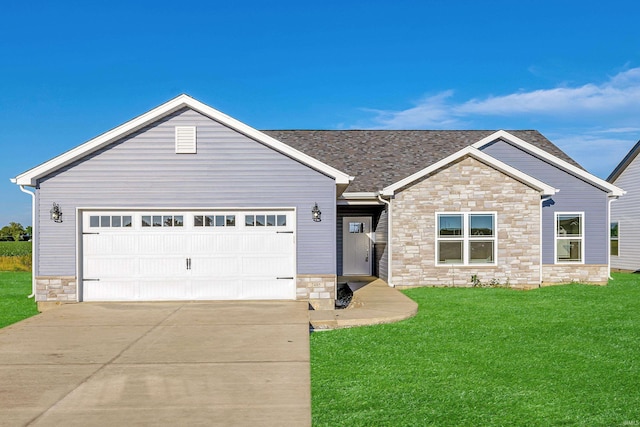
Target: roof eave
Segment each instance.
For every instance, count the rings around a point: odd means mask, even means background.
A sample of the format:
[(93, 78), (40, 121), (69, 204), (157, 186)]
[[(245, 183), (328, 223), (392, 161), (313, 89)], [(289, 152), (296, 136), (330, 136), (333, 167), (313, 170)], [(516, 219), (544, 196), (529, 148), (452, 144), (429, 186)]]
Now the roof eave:
[(17, 176), (15, 180), (15, 184), (22, 185), (35, 186), (38, 179), (51, 173), (83, 157), (156, 121), (183, 108), (188, 107), (243, 134), (248, 137), (264, 144), (334, 179), (337, 185), (346, 187), (354, 178), (273, 138), (185, 94), (181, 94), (175, 98), (121, 125), (82, 144), (50, 160)]

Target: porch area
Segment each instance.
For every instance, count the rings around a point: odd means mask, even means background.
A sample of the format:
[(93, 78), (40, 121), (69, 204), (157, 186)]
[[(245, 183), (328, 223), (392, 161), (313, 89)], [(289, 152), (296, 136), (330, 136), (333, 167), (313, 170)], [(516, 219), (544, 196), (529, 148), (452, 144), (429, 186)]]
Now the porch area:
[(353, 292), (353, 296), (351, 302), (347, 308), (336, 310), (309, 310), (309, 317), (311, 331), (328, 330), (397, 322), (414, 316), (418, 310), (418, 304), (399, 291), (389, 286), (387, 282), (374, 276), (341, 276), (338, 281), (348, 283)]

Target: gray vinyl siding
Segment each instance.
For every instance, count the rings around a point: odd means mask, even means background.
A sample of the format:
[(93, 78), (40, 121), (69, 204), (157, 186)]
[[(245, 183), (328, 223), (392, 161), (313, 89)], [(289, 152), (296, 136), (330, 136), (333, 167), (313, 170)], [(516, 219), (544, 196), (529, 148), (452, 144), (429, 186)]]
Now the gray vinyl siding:
[(607, 217), (608, 205), (608, 196), (606, 192), (588, 183), (537, 157), (532, 155), (509, 143), (500, 140), (483, 148), (482, 151), (511, 166), (560, 190), (557, 194), (552, 197), (552, 205), (543, 207), (542, 221), (543, 237), (542, 264), (554, 264), (555, 220), (554, 212), (584, 212), (584, 226), (585, 264), (608, 264), (608, 231), (609, 225)]
[[(40, 253), (36, 275), (76, 275), (76, 242), (79, 230), (76, 220), (76, 208), (196, 208), (291, 207), (297, 209), (297, 274), (336, 274), (335, 252), (336, 193), (334, 180), (270, 148), (189, 109), (183, 109), (140, 131), (80, 160), (40, 180), (37, 191), (39, 235), (37, 241)], [(175, 126), (197, 126), (197, 154), (175, 154)], [(53, 202), (58, 203), (63, 211), (63, 223), (55, 223), (49, 219), (49, 210)], [(322, 212), (322, 222), (312, 222), (311, 209), (316, 202)]]
[(613, 183), (628, 192), (618, 200), (613, 202), (611, 206), (611, 222), (619, 222), (619, 256), (611, 256), (611, 268), (636, 271), (640, 269), (640, 223), (639, 219), (640, 205), (640, 156), (637, 156), (626, 168)]
[[(343, 275), (343, 218), (348, 217), (371, 217), (372, 229), (375, 233), (377, 238), (380, 228), (379, 220), (383, 206), (338, 206), (336, 229), (337, 251), (336, 258), (338, 275)], [(373, 267), (373, 274), (378, 276), (380, 267), (378, 263), (380, 253), (377, 253), (380, 249), (377, 244), (373, 247), (375, 263)]]

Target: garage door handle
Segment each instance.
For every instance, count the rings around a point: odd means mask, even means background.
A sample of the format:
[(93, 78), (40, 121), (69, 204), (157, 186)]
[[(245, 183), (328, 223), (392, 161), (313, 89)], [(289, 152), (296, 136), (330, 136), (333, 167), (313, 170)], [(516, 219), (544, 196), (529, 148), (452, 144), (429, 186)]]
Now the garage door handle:
[(280, 280), (291, 280), (295, 278), (293, 277), (278, 277), (275, 279)]
[(280, 234), (292, 234), (295, 232), (291, 231), (278, 231), (275, 233)]
[(187, 270), (191, 270), (191, 258), (186, 258), (186, 268)]
[(100, 279), (96, 278), (84, 278), (83, 281), (100, 281)]

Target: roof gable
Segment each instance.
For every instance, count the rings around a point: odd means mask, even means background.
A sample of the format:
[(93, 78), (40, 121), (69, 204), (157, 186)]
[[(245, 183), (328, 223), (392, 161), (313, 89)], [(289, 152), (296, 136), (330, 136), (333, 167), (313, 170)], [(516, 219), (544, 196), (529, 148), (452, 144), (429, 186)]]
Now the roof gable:
[(483, 152), (472, 146), (469, 146), (457, 152), (391, 185), (386, 187), (381, 191), (382, 195), (391, 196), (403, 188), (422, 178), (432, 174), (445, 167), (466, 157), (472, 157), (481, 162), (539, 191), (543, 195), (554, 195), (558, 190), (528, 175), (523, 173)]
[(35, 186), (38, 179), (74, 162), (155, 122), (183, 108), (190, 108), (236, 131), (302, 163), (334, 179), (339, 186), (346, 187), (353, 178), (338, 170), (243, 123), (185, 94), (183, 94), (117, 127), (82, 144), (50, 160), (17, 176), (11, 181), (19, 185)]
[(479, 149), (500, 139), (506, 141), (519, 147), (525, 151), (538, 157), (575, 176), (600, 188), (613, 196), (621, 196), (625, 194), (623, 190), (615, 186), (608, 182), (597, 177), (567, 161), (551, 154), (504, 130), (500, 130), (492, 134), (473, 144), (472, 146)]
[(627, 168), (636, 158), (640, 152), (640, 141), (638, 141), (631, 149), (617, 166), (616, 166), (607, 179), (607, 182), (614, 183)]

